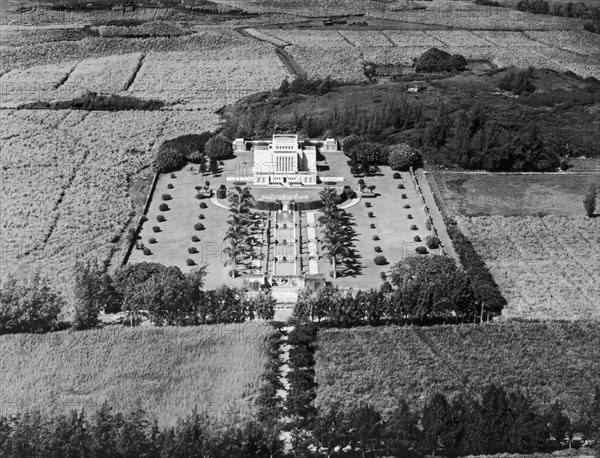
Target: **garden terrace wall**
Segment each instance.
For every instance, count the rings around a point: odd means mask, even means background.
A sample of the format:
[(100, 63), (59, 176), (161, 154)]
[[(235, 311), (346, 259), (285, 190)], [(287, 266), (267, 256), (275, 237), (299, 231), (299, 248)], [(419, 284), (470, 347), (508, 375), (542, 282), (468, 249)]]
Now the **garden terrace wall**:
[(137, 239), (144, 223), (144, 217), (146, 216), (154, 194), (160, 173), (156, 172), (148, 194), (140, 219), (136, 228), (135, 233), (133, 240), (129, 244), (127, 251), (123, 259), (122, 266), (126, 265), (137, 241)]

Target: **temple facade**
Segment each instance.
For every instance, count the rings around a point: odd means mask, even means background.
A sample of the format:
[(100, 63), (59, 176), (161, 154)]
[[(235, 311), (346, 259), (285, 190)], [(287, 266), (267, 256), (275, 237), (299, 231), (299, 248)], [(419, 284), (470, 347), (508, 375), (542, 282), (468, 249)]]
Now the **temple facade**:
[[(307, 145), (298, 141), (298, 136), (291, 134), (275, 134), (271, 140), (257, 141), (252, 141), (254, 185), (267, 185), (300, 186), (317, 184), (317, 151), (315, 146)], [(323, 151), (337, 151), (337, 142), (333, 139), (327, 139), (323, 144)], [(240, 138), (233, 142), (234, 152), (246, 151), (246, 142)]]

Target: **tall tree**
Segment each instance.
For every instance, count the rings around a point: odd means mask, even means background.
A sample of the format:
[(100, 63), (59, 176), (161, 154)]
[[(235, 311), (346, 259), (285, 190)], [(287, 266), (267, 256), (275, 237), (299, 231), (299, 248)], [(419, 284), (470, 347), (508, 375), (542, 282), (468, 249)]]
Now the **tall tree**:
[(72, 326), (76, 329), (86, 329), (96, 327), (99, 323), (99, 313), (103, 310), (110, 312), (118, 310), (119, 300), (109, 275), (101, 270), (95, 263), (87, 262), (78, 262), (75, 267), (74, 272), (74, 277), (75, 315)]
[(444, 395), (436, 392), (423, 409), (421, 423), (423, 431), (423, 443), (428, 451), (435, 455), (436, 451), (447, 447), (451, 440), (452, 432), (452, 425), (450, 420), (452, 415), (450, 407)]
[(382, 427), (382, 419), (380, 414), (371, 404), (361, 404), (354, 407), (346, 414), (349, 432), (353, 443), (361, 452), (363, 458), (369, 450), (374, 450), (377, 455), (379, 450)]
[(588, 191), (588, 192), (583, 201), (585, 211), (588, 217), (593, 217), (595, 211), (596, 203), (596, 199), (597, 189), (595, 186), (591, 186)]

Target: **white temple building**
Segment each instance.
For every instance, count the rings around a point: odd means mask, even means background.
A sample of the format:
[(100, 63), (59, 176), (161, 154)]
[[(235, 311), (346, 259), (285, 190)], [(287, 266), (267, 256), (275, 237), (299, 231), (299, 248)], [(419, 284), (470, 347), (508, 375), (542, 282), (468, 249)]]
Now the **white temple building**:
[[(297, 135), (287, 134), (275, 134), (271, 141), (252, 141), (254, 184), (294, 186), (311, 185), (317, 184), (317, 169), (316, 165), (317, 153), (316, 147), (299, 142)], [(337, 151), (337, 142), (333, 139), (327, 139), (323, 144), (322, 151)], [(246, 151), (246, 142), (241, 138), (237, 138), (233, 143), (234, 152)]]

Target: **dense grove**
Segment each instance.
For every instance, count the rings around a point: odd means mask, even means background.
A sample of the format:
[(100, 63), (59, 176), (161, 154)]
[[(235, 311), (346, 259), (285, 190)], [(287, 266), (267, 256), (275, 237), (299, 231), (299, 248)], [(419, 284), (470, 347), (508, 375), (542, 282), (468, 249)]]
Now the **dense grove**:
[(315, 290), (306, 289), (301, 292), (294, 310), (295, 315), (320, 321), (325, 320), (328, 324), (338, 326), (375, 325), (384, 323), (407, 324), (428, 324), (444, 322), (462, 323), (481, 318), (481, 310), (484, 303), (487, 314), (499, 314), (502, 309), (501, 303), (488, 291), (487, 278), (481, 279), (481, 266), (469, 266), (468, 270), (458, 269), (452, 259), (436, 255), (431, 255), (426, 257), (410, 257), (395, 264), (387, 275), (388, 280), (377, 290), (349, 292), (340, 290), (332, 286), (325, 286)]
[[(568, 166), (567, 158), (580, 155), (595, 156), (598, 134), (586, 126), (588, 115), (575, 107), (592, 105), (600, 101), (600, 86), (594, 78), (582, 79), (572, 74), (550, 74), (550, 81), (569, 80), (570, 89), (557, 88), (539, 80), (549, 77), (539, 70), (509, 68), (489, 75), (481, 82), (487, 85), (490, 93), (477, 100), (459, 84), (453, 92), (452, 83), (432, 82), (431, 88), (417, 98), (407, 94), (403, 85), (397, 85), (381, 99), (355, 87), (335, 85), (328, 95), (328, 100), (315, 111), (314, 103), (324, 100), (319, 93), (300, 93), (281, 90), (244, 99), (237, 104), (229, 117), (224, 133), (231, 138), (268, 135), (275, 128), (299, 132), (309, 137), (344, 137), (355, 135), (386, 144), (405, 143), (420, 149), (428, 162), (468, 169), (482, 169), (490, 171), (555, 171)], [(493, 92), (508, 91), (519, 98), (501, 97)], [(345, 98), (343, 91), (356, 91), (357, 98)], [(574, 121), (574, 117), (582, 118), (580, 122)], [(338, 102), (335, 93), (341, 93)]]

